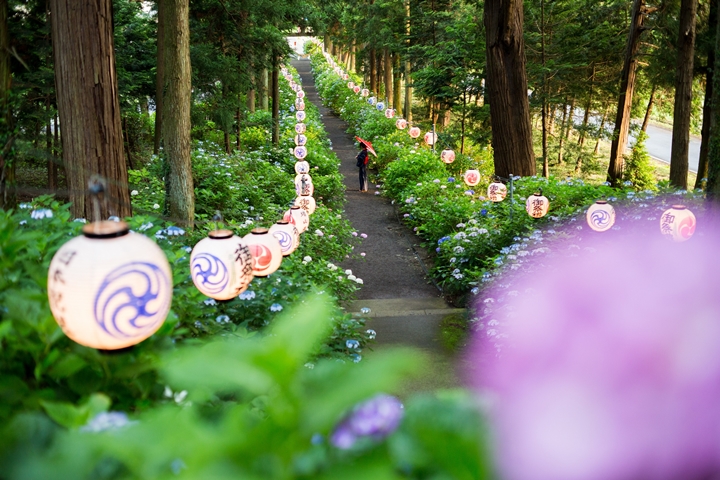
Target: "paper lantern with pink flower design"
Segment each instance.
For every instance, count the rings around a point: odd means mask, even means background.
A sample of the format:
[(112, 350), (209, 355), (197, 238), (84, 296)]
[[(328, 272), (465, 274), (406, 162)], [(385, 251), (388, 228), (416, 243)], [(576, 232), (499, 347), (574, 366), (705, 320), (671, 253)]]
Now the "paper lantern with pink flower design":
[(366, 97), (368, 97), (370, 93), (368, 89), (362, 89), (361, 94), (361, 96)]
[(349, 89), (354, 89), (355, 87), (355, 86), (354, 82), (350, 81), (352, 82), (348, 82), (347, 85)]
[(435, 144), (437, 141), (438, 137), (436, 133), (432, 131), (428, 131), (424, 136), (424, 140), (426, 144), (431, 146)]
[(421, 133), (421, 131), (419, 127), (414, 126), (410, 128), (408, 134), (409, 132), (410, 137), (415, 139), (419, 137)]
[(445, 149), (441, 152), (440, 157), (443, 162), (448, 164), (453, 163), (456, 157), (454, 150), (449, 149)]
[(353, 92), (357, 94), (360, 92), (361, 92), (361, 87), (357, 85), (356, 84), (353, 88)]
[(480, 179), (480, 174), (479, 170), (475, 169), (470, 169), (465, 172), (464, 177), (464, 182), (469, 186), (475, 186), (479, 183)]
[(670, 209), (666, 210), (662, 215), (660, 219), (660, 229), (662, 234), (668, 236), (677, 242), (683, 242), (689, 240), (695, 232), (696, 224), (696, 219), (693, 213), (683, 205), (673, 205)]
[(390, 119), (395, 117), (395, 110), (391, 108), (389, 108), (385, 110), (385, 117)]
[(295, 225), (298, 230), (301, 234), (305, 232), (309, 225), (309, 216), (307, 213), (307, 211), (298, 206), (293, 206), (287, 211), (286, 211), (283, 217), (283, 220)]
[(396, 127), (401, 130), (404, 130), (406, 127), (407, 129), (407, 121), (404, 119), (401, 118), (396, 121)]
[(281, 246), (276, 238), (271, 234), (267, 228), (256, 228), (243, 238), (252, 256), (252, 265), (254, 277), (265, 277), (275, 272), (281, 264), (283, 255)]
[(500, 202), (504, 200), (507, 194), (507, 189), (506, 185), (500, 182), (492, 182), (488, 187), (487, 196), (490, 201), (495, 202)]
[(298, 90), (296, 94), (296, 97), (302, 99), (305, 97), (305, 92), (302, 90)]

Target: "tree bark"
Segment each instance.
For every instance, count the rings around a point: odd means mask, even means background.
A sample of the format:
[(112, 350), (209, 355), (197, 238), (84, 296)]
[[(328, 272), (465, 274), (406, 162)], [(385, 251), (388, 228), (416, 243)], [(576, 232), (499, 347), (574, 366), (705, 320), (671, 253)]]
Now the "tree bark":
[(617, 111), (614, 128), (607, 179), (615, 186), (621, 181), (624, 164), (624, 154), (627, 147), (632, 101), (636, 80), (636, 71), (638, 63), (637, 55), (640, 44), (640, 35), (644, 29), (645, 9), (645, 0), (634, 0), (632, 11), (632, 18), (621, 77)]
[(606, 104), (603, 109), (603, 116), (599, 127), (597, 140), (593, 151), (593, 155), (597, 155), (599, 151), (599, 146), (604, 132), (605, 124), (607, 120), (608, 112), (608, 107)]
[(190, 118), (191, 96), (191, 69), (189, 49), (189, 0), (159, 0), (164, 6), (164, 61), (163, 136), (165, 158), (168, 166), (167, 181), (166, 210), (170, 216), (182, 225), (192, 228), (194, 221), (194, 191), (190, 153), (191, 146), (190, 133), (191, 127)]
[(156, 94), (155, 98), (156, 102), (155, 119), (154, 154), (158, 155), (162, 140), (162, 123), (164, 74), (164, 25), (165, 21), (164, 10), (164, 2), (161, 0), (157, 1), (157, 51), (156, 82)]
[[(715, 51), (710, 41), (707, 50), (706, 86), (704, 103), (703, 108), (703, 121), (701, 135), (701, 141), (698, 170), (696, 178), (695, 189), (702, 189), (708, 176), (709, 142), (712, 129), (716, 128), (714, 125), (713, 106), (712, 102), (713, 96), (714, 71), (715, 59)], [(709, 32), (715, 32), (717, 25), (717, 0), (711, 0), (710, 4), (709, 21)]]
[(532, 133), (527, 89), (526, 62), (523, 35), (523, 0), (486, 0), (484, 8), (484, 21), (486, 33), (487, 78), (486, 85), (490, 106), (495, 172), (497, 176), (508, 177), (512, 175), (531, 176), (536, 174), (535, 160), (532, 145)]
[(692, 93), (694, 50), (696, 27), (697, 0), (682, 0), (680, 15), (680, 29), (678, 41), (678, 53), (676, 73), (672, 144), (670, 166), (670, 184), (681, 189), (687, 189), (688, 183), (690, 126)]
[(641, 128), (641, 131), (646, 132), (648, 127), (651, 114), (654, 103), (654, 99), (656, 91), (656, 85), (653, 85), (647, 106), (645, 114)]
[[(717, 215), (720, 210), (720, 127), (720, 91), (720, 75), (713, 75), (712, 104), (712, 112), (711, 129), (709, 141), (708, 162), (708, 179), (706, 193), (706, 198)], [(720, 22), (716, 18), (715, 34), (714, 63), (720, 66)]]
[(542, 100), (541, 111), (542, 133), (542, 146), (543, 168), (543, 177), (549, 178), (548, 138), (548, 107), (548, 82), (546, 70), (546, 51), (545, 28), (545, 0), (541, 0), (541, 22), (540, 26), (541, 44), (541, 61), (543, 69), (542, 80)]
[(5, 209), (14, 208), (17, 202), (16, 194), (15, 167), (14, 162), (8, 160), (16, 136), (13, 131), (13, 120), (9, 100), (12, 81), (10, 59), (10, 42), (7, 22), (8, 10), (8, 0), (0, 0), (0, 208)]
[(401, 96), (401, 83), (400, 66), (400, 62), (399, 55), (395, 54), (393, 57), (393, 87), (392, 106), (396, 111), (397, 114), (401, 116), (402, 115)]
[(384, 71), (385, 89), (385, 93), (386, 105), (390, 108), (391, 103), (394, 99), (393, 92), (393, 65), (391, 55), (387, 47), (384, 51)]
[(248, 91), (247, 96), (247, 106), (250, 113), (254, 113), (255, 111), (255, 105), (256, 101), (255, 97), (256, 97), (255, 93), (256, 93), (254, 88)]
[(261, 97), (261, 108), (266, 111), (267, 111), (269, 107), (268, 94), (269, 85), (268, 74), (268, 70), (264, 68), (261, 72), (260, 78), (261, 90), (260, 89)]
[(377, 57), (375, 49), (370, 49), (370, 86), (369, 88), (373, 95), (375, 95), (377, 91), (377, 63), (376, 61)]
[(278, 67), (275, 65), (272, 72), (272, 128), (272, 140), (273, 144), (278, 145), (279, 143), (279, 74)]
[[(130, 199), (127, 184), (127, 172), (123, 151), (123, 144), (115, 64), (111, 0), (90, 1), (86, 0), (51, 0), (53, 45), (55, 62), (55, 80), (60, 121), (63, 126), (63, 155), (73, 216), (100, 220), (112, 215), (123, 217), (131, 215)], [(100, 205), (100, 218), (95, 218), (93, 204), (88, 194), (88, 181), (95, 173), (106, 180), (105, 202)]]

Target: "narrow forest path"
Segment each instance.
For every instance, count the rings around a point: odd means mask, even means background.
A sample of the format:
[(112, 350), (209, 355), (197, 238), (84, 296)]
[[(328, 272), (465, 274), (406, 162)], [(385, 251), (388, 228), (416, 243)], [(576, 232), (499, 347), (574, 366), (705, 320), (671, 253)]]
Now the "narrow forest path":
[(346, 133), (347, 124), (322, 104), (316, 90), (309, 60), (302, 59), (291, 62), (301, 76), (306, 99), (318, 107), (334, 151), (341, 162), (340, 171), (344, 176), (346, 195), (345, 215), (357, 231), (368, 235), (358, 250), (366, 254), (364, 258), (348, 260), (342, 263), (343, 268), (352, 270), (364, 283), (357, 296), (357, 300), (347, 307), (349, 312), (359, 312), (363, 308), (370, 308), (368, 327), (377, 331), (377, 344), (373, 347), (376, 351), (387, 345), (406, 345), (416, 347), (430, 356), (431, 365), (426, 376), (418, 383), (413, 383), (412, 390), (457, 386), (453, 355), (443, 346), (441, 324), (446, 316), (463, 312), (447, 305), (439, 292), (426, 275), (423, 259), (424, 253), (416, 243), (417, 237), (399, 221), (395, 208), (388, 199), (374, 194), (375, 184), (371, 182), (369, 193), (359, 192), (358, 169), (355, 164), (355, 157), (359, 150), (353, 138)]

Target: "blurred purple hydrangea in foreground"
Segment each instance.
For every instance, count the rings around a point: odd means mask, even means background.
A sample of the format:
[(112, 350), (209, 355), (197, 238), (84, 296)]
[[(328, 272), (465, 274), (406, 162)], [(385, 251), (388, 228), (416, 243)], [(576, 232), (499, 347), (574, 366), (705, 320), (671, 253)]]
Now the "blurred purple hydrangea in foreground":
[(336, 427), (330, 437), (331, 444), (340, 449), (351, 449), (359, 439), (367, 438), (378, 441), (383, 439), (389, 435), (398, 427), (403, 415), (403, 404), (396, 398), (386, 394), (380, 394), (357, 405)]
[(657, 235), (606, 238), (594, 237), (573, 257), (546, 258), (529, 276), (509, 280), (521, 294), (505, 302), (510, 314), (492, 324), (508, 341), (497, 358), (488, 358), (494, 341), (481, 329), (472, 351), (477, 369), (472, 380), (487, 402), (497, 464), (502, 478), (516, 480), (561, 480), (700, 479), (719, 478), (720, 468), (720, 295), (718, 289), (720, 236), (707, 232), (684, 243), (673, 243)]

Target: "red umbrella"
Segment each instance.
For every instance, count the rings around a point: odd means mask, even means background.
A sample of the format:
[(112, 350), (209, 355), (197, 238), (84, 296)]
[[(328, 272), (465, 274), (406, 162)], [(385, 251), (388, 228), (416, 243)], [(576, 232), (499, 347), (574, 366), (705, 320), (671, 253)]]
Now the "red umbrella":
[(366, 145), (369, 152), (373, 154), (373, 155), (377, 157), (377, 155), (372, 146), (371, 142), (368, 141), (361, 138), (357, 136), (355, 136), (356, 140), (360, 142), (361, 143)]

